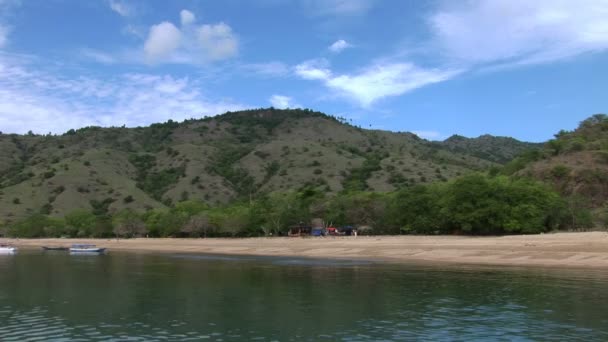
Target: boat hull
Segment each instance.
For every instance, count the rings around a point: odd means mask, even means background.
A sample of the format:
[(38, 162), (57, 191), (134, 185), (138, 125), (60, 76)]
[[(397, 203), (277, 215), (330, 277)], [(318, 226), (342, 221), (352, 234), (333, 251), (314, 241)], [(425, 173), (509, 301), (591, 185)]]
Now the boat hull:
[(67, 247), (53, 247), (43, 246), (42, 249), (46, 251), (67, 251), (70, 249)]
[(0, 254), (11, 254), (15, 253), (16, 249), (17, 248), (11, 247), (0, 247)]
[(73, 254), (81, 254), (79, 253), (86, 254), (98, 254), (102, 253), (107, 249), (105, 248), (70, 248), (69, 251)]

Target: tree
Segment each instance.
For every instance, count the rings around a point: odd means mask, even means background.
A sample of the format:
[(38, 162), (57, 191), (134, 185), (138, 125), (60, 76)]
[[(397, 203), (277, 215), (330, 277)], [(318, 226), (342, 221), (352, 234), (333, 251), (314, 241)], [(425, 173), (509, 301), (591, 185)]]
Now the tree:
[(165, 216), (169, 215), (168, 209), (154, 209), (148, 211), (142, 216), (142, 220), (144, 220), (145, 224), (150, 236), (158, 237), (161, 236), (165, 236), (163, 233), (164, 226), (163, 225), (165, 222)]
[(564, 148), (564, 144), (563, 140), (559, 139), (555, 139), (553, 140), (549, 140), (546, 144), (547, 148), (552, 151), (553, 156), (554, 155), (558, 155), (562, 152)]
[(208, 215), (203, 213), (204, 214), (198, 214), (193, 216), (184, 224), (180, 230), (180, 232), (189, 236), (196, 237), (207, 237), (207, 234), (211, 232), (215, 228), (211, 225), (211, 221)]
[(566, 225), (575, 230), (580, 229), (589, 228), (593, 226), (593, 218), (588, 208), (589, 206), (588, 200), (583, 196), (574, 194), (566, 198), (567, 218), (564, 219), (567, 223)]
[(113, 223), (113, 230), (114, 234), (118, 237), (135, 237), (144, 236), (147, 232), (146, 226), (143, 221), (138, 214), (133, 211), (129, 209), (125, 209), (120, 212), (114, 216), (112, 223)]
[(252, 235), (247, 233), (247, 228), (251, 228), (250, 211), (249, 206), (241, 205), (231, 205), (233, 206), (222, 208), (218, 208), (210, 212), (210, 216), (211, 224), (217, 227), (219, 235), (235, 237), (234, 236)]
[(65, 221), (66, 229), (65, 233), (72, 237), (79, 236), (91, 236), (94, 228), (97, 222), (97, 218), (92, 212), (84, 210), (77, 210), (72, 212), (65, 216)]
[(412, 188), (402, 190), (397, 193), (390, 205), (388, 215), (392, 225), (398, 227), (401, 232), (406, 233), (416, 233), (431, 234), (445, 232), (443, 224), (443, 220), (440, 214), (440, 205), (439, 201), (444, 187), (438, 186), (427, 186), (419, 185)]
[(302, 199), (299, 193), (294, 191), (283, 193), (272, 193), (262, 198), (258, 204), (260, 212), (264, 222), (261, 227), (266, 235), (272, 234), (277, 235), (286, 232), (290, 225), (301, 221), (303, 222), (309, 220), (309, 215), (308, 208)]
[(28, 238), (33, 238), (42, 237), (48, 234), (52, 236), (57, 236), (63, 228), (63, 223), (59, 220), (55, 219), (51, 219), (42, 214), (34, 214), (12, 225), (8, 231), (9, 235), (17, 237)]
[(608, 228), (608, 204), (605, 204), (603, 208), (600, 209), (600, 215), (599, 213), (600, 222), (603, 228)]
[(503, 176), (493, 178), (478, 174), (462, 177), (448, 184), (440, 200), (441, 213), (444, 221), (448, 228), (452, 230), (461, 230), (468, 233), (477, 234), (528, 233), (537, 233), (553, 229), (559, 222), (558, 212), (561, 202), (559, 197), (556, 193), (540, 183), (528, 180), (512, 180)]

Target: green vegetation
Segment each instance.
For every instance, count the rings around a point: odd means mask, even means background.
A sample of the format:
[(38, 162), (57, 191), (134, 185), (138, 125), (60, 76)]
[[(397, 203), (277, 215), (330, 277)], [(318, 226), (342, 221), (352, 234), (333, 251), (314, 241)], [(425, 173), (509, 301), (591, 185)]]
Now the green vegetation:
[(494, 137), (486, 134), (476, 138), (468, 138), (457, 135), (453, 135), (444, 141), (433, 143), (437, 145), (455, 152), (460, 152), (475, 156), (479, 158), (503, 164), (509, 162), (517, 156), (526, 151), (540, 148), (542, 144), (536, 144), (519, 141), (509, 137)]
[(555, 135), (555, 139), (548, 141), (542, 149), (529, 151), (516, 158), (497, 171), (502, 174), (517, 177), (523, 176), (536, 178), (545, 182), (550, 185), (564, 197), (569, 205), (569, 212), (576, 212), (578, 207), (592, 210), (596, 215), (579, 214), (571, 216), (582, 216), (574, 221), (585, 222), (592, 222), (596, 221), (598, 226), (602, 216), (593, 209), (601, 208), (608, 199), (608, 166), (606, 162), (608, 154), (608, 116), (601, 114), (596, 114), (580, 123), (578, 128), (572, 131), (561, 131)]
[[(156, 158), (152, 155), (144, 154), (142, 155), (132, 155), (129, 160), (137, 170), (137, 187), (149, 194), (156, 200), (161, 201), (163, 195), (171, 185), (176, 184), (180, 177), (185, 177), (185, 165), (178, 167), (169, 168), (157, 171), (153, 171), (156, 167)], [(127, 200), (125, 203), (129, 203)]]
[(440, 231), (447, 233), (455, 231), (476, 234), (536, 233), (557, 229), (563, 224), (560, 214), (560, 210), (563, 205), (558, 195), (543, 185), (534, 181), (518, 179), (514, 180), (504, 177), (491, 178), (477, 175), (470, 175), (456, 180), (446, 185), (431, 187), (439, 193), (430, 196), (438, 200), (430, 205), (440, 208), (438, 218)]
[(349, 175), (345, 179), (343, 183), (343, 187), (345, 191), (364, 191), (369, 189), (367, 182), (373, 172), (381, 170), (380, 161), (387, 156), (385, 155), (381, 155), (377, 153), (363, 153), (353, 147), (350, 152), (364, 157), (365, 159), (361, 167), (352, 169)]
[(233, 148), (229, 147), (225, 147), (217, 152), (215, 156), (212, 159), (213, 163), (207, 167), (207, 171), (225, 178), (236, 192), (242, 196), (247, 196), (254, 192), (255, 192), (255, 180), (249, 175), (248, 171), (240, 167), (235, 166), (236, 162), (248, 154), (251, 150), (245, 147), (237, 147)]
[(582, 122), (575, 131), (558, 133), (555, 138), (543, 145), (520, 142), (510, 138), (483, 136), (472, 139), (454, 136), (441, 143), (426, 141), (411, 134), (363, 129), (347, 124), (345, 120), (309, 110), (281, 110), (270, 108), (227, 113), (220, 116), (134, 128), (114, 127), (110, 128), (90, 127), (70, 131), (61, 136), (43, 135), (0, 135), (0, 222), (5, 233), (27, 236), (251, 236), (284, 234), (289, 225), (319, 219), (338, 225), (368, 226), (376, 234), (425, 233), (496, 234), (529, 233), (563, 229), (582, 229), (605, 226), (608, 195), (608, 120), (605, 115), (596, 115)]
[(313, 188), (305, 188), (298, 192), (274, 193), (245, 203), (239, 202), (224, 206), (210, 207), (198, 201), (183, 201), (168, 209), (155, 209), (140, 213), (127, 209), (108, 215), (107, 206), (112, 203), (109, 199), (102, 202), (91, 203), (95, 209), (91, 212), (81, 210), (71, 213), (62, 219), (36, 214), (22, 221), (9, 225), (8, 233), (13, 236), (28, 237), (51, 236), (119, 236), (124, 237), (145, 236), (192, 236), (257, 236), (286, 234), (290, 225), (302, 222), (307, 223), (316, 218), (335, 225), (350, 225), (369, 228), (374, 234), (493, 234), (536, 233), (568, 228), (583, 228), (591, 222), (587, 219), (589, 212), (579, 207), (571, 213), (566, 209), (573, 205), (566, 202), (555, 192), (541, 183), (526, 179), (513, 179), (503, 176), (494, 177), (481, 174), (473, 174), (449, 182), (415, 186), (392, 193), (359, 192), (353, 191), (335, 196), (329, 196)]

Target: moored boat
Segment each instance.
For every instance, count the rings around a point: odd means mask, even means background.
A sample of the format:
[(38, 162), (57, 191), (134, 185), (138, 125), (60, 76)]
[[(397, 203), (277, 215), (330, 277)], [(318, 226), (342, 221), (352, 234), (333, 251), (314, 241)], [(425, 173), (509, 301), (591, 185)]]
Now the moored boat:
[(12, 246), (3, 244), (1, 244), (0, 247), (0, 254), (11, 254), (15, 252), (16, 250), (16, 248)]
[(68, 247), (60, 246), (42, 246), (42, 249), (46, 251), (66, 251), (70, 249)]
[(106, 249), (107, 248), (96, 247), (95, 245), (89, 244), (73, 244), (69, 249), (70, 253), (97, 253), (95, 254), (103, 253)]

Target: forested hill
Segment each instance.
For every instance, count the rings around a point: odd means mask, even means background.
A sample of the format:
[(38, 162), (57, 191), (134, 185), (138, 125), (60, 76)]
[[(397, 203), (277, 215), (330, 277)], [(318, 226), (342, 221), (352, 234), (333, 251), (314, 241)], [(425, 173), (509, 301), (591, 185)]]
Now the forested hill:
[(80, 208), (95, 212), (115, 212), (128, 207), (137, 211), (169, 206), (184, 200), (199, 200), (213, 206), (272, 192), (313, 188), (328, 193), (356, 190), (369, 190), (385, 192), (417, 184), (443, 181), (465, 174), (499, 165), (532, 145), (509, 139), (509, 144), (504, 143), (505, 139), (488, 136), (467, 140), (452, 138), (443, 143), (431, 143), (412, 134), (363, 129), (347, 124), (343, 119), (308, 110), (279, 110), (271, 108), (226, 113), (222, 115), (178, 123), (173, 121), (136, 128), (115, 127), (111, 128), (90, 127), (69, 131), (61, 136), (0, 134), (0, 221), (14, 221), (37, 212), (57, 217)]

